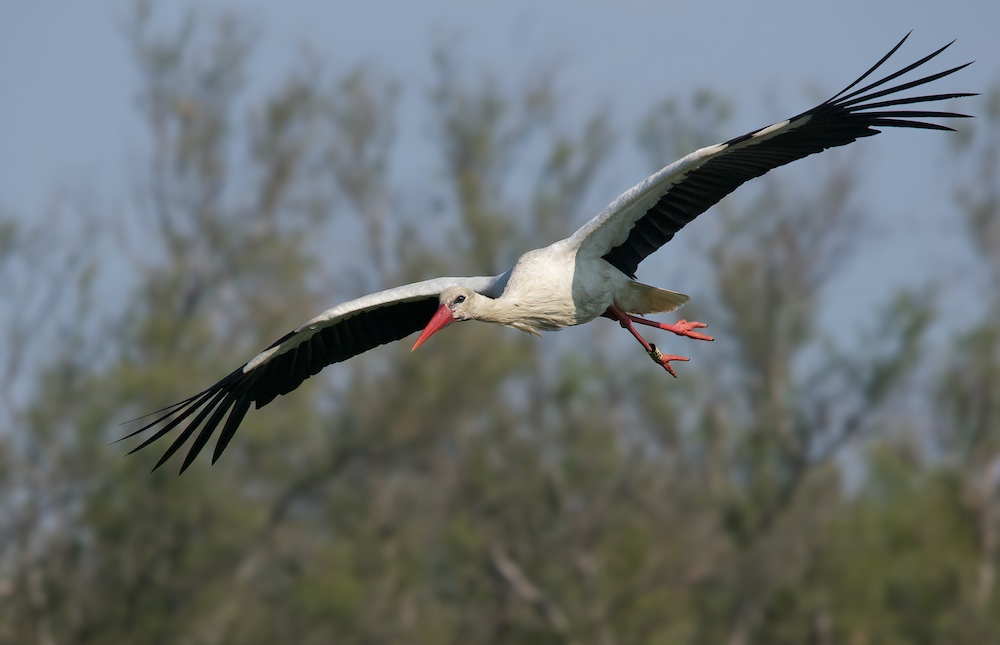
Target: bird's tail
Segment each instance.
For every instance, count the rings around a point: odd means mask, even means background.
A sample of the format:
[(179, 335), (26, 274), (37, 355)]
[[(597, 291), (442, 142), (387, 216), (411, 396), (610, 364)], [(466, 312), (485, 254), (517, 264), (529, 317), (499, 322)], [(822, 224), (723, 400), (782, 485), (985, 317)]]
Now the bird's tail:
[(632, 282), (629, 295), (632, 302), (626, 307), (626, 311), (636, 314), (642, 314), (666, 312), (673, 311), (688, 302), (690, 298), (684, 294), (654, 287), (637, 282)]

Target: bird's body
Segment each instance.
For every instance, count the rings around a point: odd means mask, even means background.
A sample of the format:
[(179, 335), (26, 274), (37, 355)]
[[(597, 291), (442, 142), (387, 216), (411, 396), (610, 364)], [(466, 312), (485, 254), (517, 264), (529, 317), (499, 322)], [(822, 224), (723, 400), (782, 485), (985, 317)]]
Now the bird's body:
[(856, 81), (829, 100), (793, 118), (692, 153), (661, 170), (623, 194), (570, 237), (524, 254), (509, 271), (496, 276), (432, 279), (372, 294), (331, 308), (297, 328), (208, 389), (155, 413), (155, 418), (128, 437), (162, 424), (135, 452), (177, 428), (183, 428), (155, 467), (159, 467), (194, 435), (180, 471), (187, 468), (221, 424), (222, 428), (215, 446), (213, 462), (220, 456), (252, 404), (258, 408), (295, 388), (324, 367), (423, 329), (414, 350), (437, 331), (456, 321), (479, 320), (538, 334), (588, 322), (603, 316), (618, 322), (641, 343), (653, 360), (674, 375), (670, 362), (687, 358), (663, 354), (636, 331), (634, 324), (651, 326), (699, 340), (712, 339), (694, 330), (706, 325), (683, 321), (671, 325), (647, 320), (636, 315), (671, 311), (686, 303), (688, 296), (638, 283), (635, 273), (640, 261), (669, 241), (680, 229), (746, 181), (792, 161), (878, 133), (880, 127), (952, 130), (921, 118), (960, 118), (964, 114), (897, 107), (971, 96), (970, 92), (897, 97), (898, 93), (940, 79), (962, 69), (966, 64), (893, 86), (883, 86), (939, 55), (947, 46), (879, 80), (851, 92), (900, 48), (906, 38)]
[(482, 298), (482, 305), (485, 315), (482, 319), (536, 334), (543, 331), (553, 331), (569, 326), (583, 323), (600, 314), (591, 314), (587, 309), (586, 297), (593, 296), (604, 299), (610, 294), (599, 293), (608, 290), (600, 285), (588, 285), (577, 294), (574, 290), (573, 280), (575, 271), (574, 257), (563, 241), (545, 247), (530, 251), (522, 255), (510, 271), (504, 290), (496, 300)]
[[(536, 334), (543, 331), (552, 331), (589, 322), (602, 315), (613, 305), (625, 311), (642, 314), (674, 310), (686, 301), (688, 297), (638, 283), (601, 258), (580, 258), (580, 248), (566, 240), (562, 240), (546, 247), (530, 251), (521, 256), (509, 273), (504, 289), (498, 298), (478, 298), (481, 313), (471, 317), (478, 320), (495, 323)], [(577, 271), (577, 261), (585, 262), (586, 270)], [(661, 304), (665, 299), (673, 304), (667, 308)]]

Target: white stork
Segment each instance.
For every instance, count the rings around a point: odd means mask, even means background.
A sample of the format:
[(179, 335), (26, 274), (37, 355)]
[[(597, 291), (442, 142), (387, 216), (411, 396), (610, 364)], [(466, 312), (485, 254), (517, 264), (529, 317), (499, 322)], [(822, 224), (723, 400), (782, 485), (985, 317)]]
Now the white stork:
[(635, 315), (671, 311), (686, 303), (689, 296), (637, 283), (635, 271), (642, 260), (672, 239), (675, 233), (743, 183), (789, 162), (878, 133), (884, 127), (953, 130), (946, 126), (921, 120), (928, 118), (960, 118), (968, 115), (902, 107), (975, 95), (971, 93), (946, 93), (902, 97), (897, 94), (955, 73), (970, 63), (888, 87), (888, 83), (934, 59), (952, 43), (897, 71), (859, 88), (854, 89), (887, 61), (910, 34), (853, 83), (826, 102), (789, 119), (690, 154), (659, 171), (620, 196), (569, 238), (523, 254), (509, 271), (494, 277), (445, 277), (423, 281), (368, 295), (329, 309), (289, 333), (214, 385), (180, 402), (148, 415), (156, 417), (123, 439), (163, 424), (157, 431), (131, 452), (140, 450), (175, 429), (183, 428), (154, 467), (154, 471), (194, 436), (179, 472), (185, 471), (229, 413), (215, 446), (212, 464), (220, 457), (252, 404), (258, 408), (291, 391), (325, 367), (424, 329), (412, 348), (417, 348), (433, 334), (456, 321), (476, 320), (500, 324), (534, 334), (588, 322), (602, 316), (615, 320), (638, 340), (652, 359), (676, 377), (669, 362), (689, 359), (662, 353), (636, 331), (635, 322), (699, 340), (713, 340), (695, 330), (706, 325), (682, 320), (672, 325), (648, 320)]

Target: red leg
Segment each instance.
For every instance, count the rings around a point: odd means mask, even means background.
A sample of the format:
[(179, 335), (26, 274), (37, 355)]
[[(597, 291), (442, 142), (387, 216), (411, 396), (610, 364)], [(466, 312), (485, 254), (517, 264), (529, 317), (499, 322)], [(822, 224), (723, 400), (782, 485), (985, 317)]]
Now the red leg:
[(672, 325), (642, 318), (637, 316), (620, 312), (618, 313), (627, 317), (632, 322), (658, 328), (664, 330), (669, 331), (677, 335), (691, 338), (696, 340), (713, 341), (713, 337), (691, 330), (707, 327), (707, 324), (693, 321), (687, 321), (683, 319)]
[(713, 340), (711, 337), (691, 330), (695, 328), (701, 328), (707, 325), (696, 322), (679, 321), (676, 325), (671, 325), (648, 320), (623, 312), (612, 304), (602, 316), (616, 320), (636, 338), (654, 361), (676, 378), (677, 375), (669, 363), (673, 361), (689, 361), (690, 359), (682, 356), (662, 354), (654, 345), (647, 342), (635, 329), (632, 323), (634, 322), (667, 330), (679, 335), (686, 336), (700, 340)]

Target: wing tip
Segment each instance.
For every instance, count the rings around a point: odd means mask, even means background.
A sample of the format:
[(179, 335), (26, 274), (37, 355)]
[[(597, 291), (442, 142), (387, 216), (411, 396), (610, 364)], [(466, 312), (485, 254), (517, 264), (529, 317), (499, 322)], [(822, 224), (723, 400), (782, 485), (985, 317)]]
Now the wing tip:
[(125, 456), (131, 455), (147, 447), (183, 425), (183, 429), (161, 456), (150, 472), (154, 472), (162, 466), (181, 448), (188, 442), (197, 429), (202, 428), (184, 459), (180, 474), (188, 468), (210, 438), (227, 412), (245, 398), (247, 408), (250, 404), (248, 389), (257, 380), (242, 373), (242, 366), (205, 390), (184, 400), (120, 425), (160, 415), (136, 430), (110, 443), (114, 444), (137, 435), (163, 424), (155, 433), (127, 452)]

